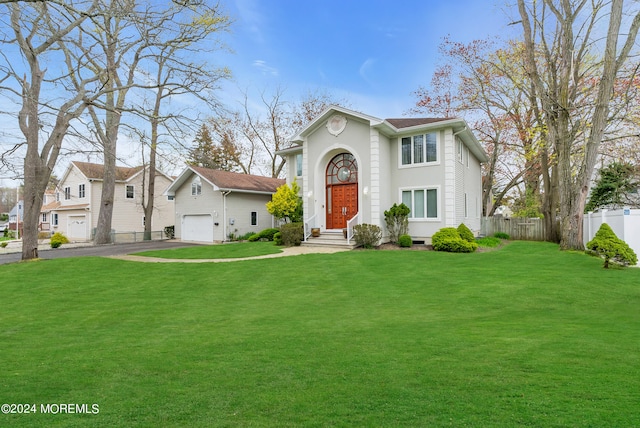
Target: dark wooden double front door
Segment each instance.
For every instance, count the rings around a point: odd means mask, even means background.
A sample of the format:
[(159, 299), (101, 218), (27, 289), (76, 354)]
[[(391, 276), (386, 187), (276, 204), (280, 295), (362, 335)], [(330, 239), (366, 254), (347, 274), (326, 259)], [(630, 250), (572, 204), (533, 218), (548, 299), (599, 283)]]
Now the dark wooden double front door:
[(357, 214), (358, 210), (358, 183), (353, 184), (332, 185), (327, 187), (327, 229), (334, 229), (345, 228), (347, 225), (347, 221)]
[(354, 156), (349, 153), (341, 153), (336, 156), (330, 161), (326, 171), (326, 213), (327, 229), (338, 229), (346, 227), (349, 220), (358, 213), (358, 174), (357, 163)]

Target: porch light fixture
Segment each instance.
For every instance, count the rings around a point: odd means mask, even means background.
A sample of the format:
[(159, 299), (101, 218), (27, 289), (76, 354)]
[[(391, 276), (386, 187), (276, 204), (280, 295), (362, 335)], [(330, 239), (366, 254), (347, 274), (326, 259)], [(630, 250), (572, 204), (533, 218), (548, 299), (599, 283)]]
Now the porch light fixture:
[(308, 191), (307, 193), (307, 197), (310, 198), (313, 196), (313, 191)]
[(369, 191), (368, 185), (367, 187), (366, 185), (363, 189), (363, 193), (364, 195), (368, 195)]

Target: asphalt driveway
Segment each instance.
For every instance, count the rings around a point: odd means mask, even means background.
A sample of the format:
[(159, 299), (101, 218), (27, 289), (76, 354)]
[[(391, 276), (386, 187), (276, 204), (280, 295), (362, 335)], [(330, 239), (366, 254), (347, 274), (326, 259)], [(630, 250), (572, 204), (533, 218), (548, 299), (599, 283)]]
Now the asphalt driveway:
[[(51, 259), (90, 256), (112, 256), (129, 254), (144, 251), (177, 248), (195, 246), (200, 244), (170, 240), (164, 240), (162, 241), (147, 241), (134, 243), (112, 244), (93, 246), (70, 247), (66, 248), (63, 246), (56, 249), (39, 249), (39, 259)], [(21, 252), (12, 252), (14, 253), (0, 254), (0, 265), (20, 261), (21, 257)]]

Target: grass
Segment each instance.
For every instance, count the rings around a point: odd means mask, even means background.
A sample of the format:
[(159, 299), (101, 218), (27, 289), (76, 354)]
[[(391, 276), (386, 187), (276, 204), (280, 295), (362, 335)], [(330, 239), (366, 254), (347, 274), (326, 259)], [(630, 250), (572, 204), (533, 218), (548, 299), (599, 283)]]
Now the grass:
[(484, 237), (480, 238), (476, 238), (476, 241), (480, 247), (492, 248), (496, 248), (497, 247), (502, 243), (501, 239), (494, 237)]
[(0, 415), (0, 426), (219, 426), (223, 427), (298, 426), (540, 426), (559, 427), (640, 426), (640, 268), (603, 270), (601, 260), (576, 253), (561, 253), (553, 244), (514, 242), (495, 251), (469, 254), (411, 251), (366, 251), (213, 264), (147, 264), (97, 258), (65, 259), (2, 266), (3, 289), (0, 316), (0, 347), (2, 403), (99, 403), (98, 415)]
[(135, 254), (142, 256), (175, 259), (211, 259), (234, 258), (241, 258), (279, 253), (283, 250), (274, 244), (274, 242), (243, 242), (241, 243), (235, 243), (211, 245), (172, 249), (140, 252)]

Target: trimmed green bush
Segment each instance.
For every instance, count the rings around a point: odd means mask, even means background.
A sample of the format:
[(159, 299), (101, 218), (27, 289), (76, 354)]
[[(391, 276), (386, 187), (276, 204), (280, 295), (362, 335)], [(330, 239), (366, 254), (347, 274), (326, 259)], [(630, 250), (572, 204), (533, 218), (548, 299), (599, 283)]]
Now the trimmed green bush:
[(258, 233), (252, 235), (247, 238), (250, 242), (253, 242), (262, 240), (273, 241), (274, 239), (274, 235), (279, 232), (279, 229), (275, 228), (268, 228), (263, 230)]
[(463, 223), (462, 223), (458, 226), (457, 230), (459, 234), (462, 239), (468, 242), (475, 242), (475, 237), (472, 231)]
[(288, 246), (299, 246), (304, 238), (303, 223), (301, 222), (297, 222), (295, 223), (289, 223), (282, 225), (280, 229), (281, 237), (283, 245)]
[(50, 240), (50, 244), (51, 248), (57, 248), (61, 246), (63, 244), (69, 243), (69, 242), (68, 238), (61, 233), (60, 232), (56, 232), (51, 238)]
[(437, 251), (464, 253), (474, 252), (478, 248), (478, 244), (475, 242), (469, 242), (461, 238), (461, 237), (457, 229), (452, 227), (447, 227), (441, 229), (432, 236), (432, 247)]
[(273, 235), (273, 236), (275, 244), (281, 246), (279, 245), (283, 245), (282, 236), (281, 232), (278, 232)]
[(504, 232), (497, 232), (493, 235), (495, 238), (508, 240), (510, 239), (510, 235)]
[(405, 247), (407, 248), (412, 246), (413, 242), (411, 236), (407, 234), (402, 234), (398, 239), (398, 243), (400, 247)]
[(353, 237), (357, 245), (368, 249), (377, 246), (379, 242), (382, 237), (382, 230), (379, 226), (370, 224), (359, 224), (354, 227), (354, 233)]
[(611, 228), (607, 223), (603, 223), (592, 240), (588, 242), (586, 246), (588, 251), (597, 256), (604, 259), (604, 268), (609, 268), (610, 263), (618, 264), (623, 266), (634, 265), (637, 263), (637, 256), (633, 250), (629, 247), (627, 243), (617, 237)]
[(402, 202), (400, 205), (394, 204), (389, 210), (384, 212), (386, 226), (389, 233), (389, 238), (392, 243), (397, 243), (399, 236), (403, 235), (408, 233), (408, 220), (410, 212), (410, 208)]

